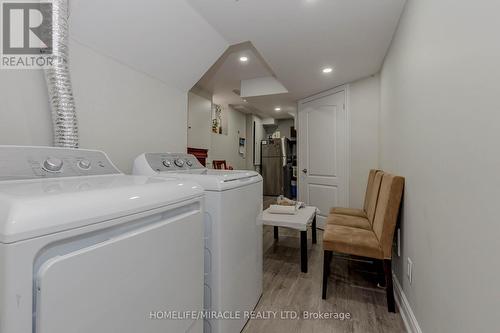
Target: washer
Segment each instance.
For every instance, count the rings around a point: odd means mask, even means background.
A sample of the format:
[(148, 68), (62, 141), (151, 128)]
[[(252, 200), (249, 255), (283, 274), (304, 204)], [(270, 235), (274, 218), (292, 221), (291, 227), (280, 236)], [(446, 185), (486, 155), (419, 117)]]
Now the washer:
[(253, 311), (262, 293), (262, 276), (263, 272), (262, 261), (262, 226), (258, 217), (262, 212), (262, 178), (257, 172), (249, 171), (210, 170), (204, 167), (193, 155), (169, 153), (145, 153), (136, 158), (133, 169), (134, 174), (169, 176), (173, 175), (199, 183), (206, 190), (205, 239), (205, 311), (215, 311), (219, 315), (226, 311), (240, 314), (241, 318), (228, 320), (210, 319), (205, 320), (204, 332), (231, 333), (240, 332), (246, 323), (245, 312)]
[(85, 332), (104, 333), (117, 332), (124, 333), (203, 332), (203, 321), (186, 318), (182, 320), (163, 320), (167, 311), (203, 311), (203, 190), (197, 183), (172, 177), (159, 178), (122, 175), (103, 152), (45, 147), (0, 146), (0, 333), (70, 333)]

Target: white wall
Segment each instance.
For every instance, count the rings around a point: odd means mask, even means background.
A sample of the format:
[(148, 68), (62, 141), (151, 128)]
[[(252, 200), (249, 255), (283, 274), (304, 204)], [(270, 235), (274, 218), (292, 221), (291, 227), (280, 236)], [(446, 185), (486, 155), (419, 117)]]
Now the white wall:
[[(226, 41), (188, 4), (180, 0), (165, 2), (150, 0), (140, 4), (115, 0), (105, 2), (90, 1), (71, 1), (70, 30), (70, 62), (80, 130), (80, 147), (104, 149), (124, 172), (129, 172), (134, 157), (144, 151), (185, 151), (187, 144), (187, 92), (228, 46)], [(14, 71), (1, 71), (0, 80), (0, 144), (37, 145), (52, 145), (51, 122), (45, 80), (41, 71)]]
[[(72, 40), (70, 45), (71, 61), (71, 70), (81, 137), (80, 144), (81, 148), (92, 148), (105, 150), (122, 171), (129, 172), (134, 157), (144, 151), (186, 151), (187, 94), (169, 86), (151, 77), (131, 69)], [(35, 145), (52, 145), (52, 128), (46, 88), (43, 73), (39, 71), (2, 71), (0, 78), (0, 144)]]
[(204, 149), (210, 149), (211, 141), (211, 123), (212, 103), (211, 98), (207, 98), (189, 91), (188, 96), (188, 147)]
[(277, 130), (281, 132), (280, 133), (281, 137), (285, 137), (289, 139), (291, 138), (291, 127), (294, 127), (295, 125), (295, 120), (293, 119), (287, 119), (283, 120), (278, 120), (277, 122), (278, 126)]
[[(500, 30), (500, 1), (409, 0), (394, 41), (383, 66), (381, 77), (381, 168), (406, 177), (406, 184), (402, 225), (402, 258), (396, 258), (395, 271), (423, 332), (435, 333), (497, 332), (500, 295), (498, 281), (500, 270), (498, 263), (500, 226), (498, 208), (500, 193), (500, 83), (500, 46), (498, 34)], [(413, 284), (409, 283), (404, 273), (406, 257), (411, 257), (414, 263)]]
[(42, 71), (24, 70), (0, 70), (0, 144), (5, 145), (52, 145), (52, 128), (45, 79)]
[[(211, 114), (212, 96), (204, 94), (189, 92), (189, 121), (191, 128), (188, 132), (188, 145), (191, 147), (208, 149), (208, 153), (207, 166), (211, 167), (212, 160), (226, 160), (229, 165), (236, 169), (254, 169), (251, 165), (252, 155), (248, 155), (248, 146), (250, 141), (246, 140), (246, 147), (241, 155), (239, 151), (239, 138), (247, 138), (247, 115), (233, 109), (219, 100), (214, 100), (222, 106), (223, 127), (223, 134), (213, 133), (211, 129)], [(209, 116), (206, 116), (207, 112)]]
[[(107, 1), (71, 1), (70, 30), (70, 60), (81, 138), (81, 147), (104, 149), (124, 172), (130, 171), (133, 158), (142, 151), (185, 151), (187, 142), (187, 92), (228, 46), (226, 41), (188, 4), (180, 0), (165, 2), (150, 0), (140, 4), (115, 0)], [(0, 144), (35, 145), (52, 145), (52, 129), (45, 80), (41, 71), (22, 71), (13, 70), (0, 72)], [(136, 21), (130, 22), (132, 16)]]
[(275, 126), (267, 126), (263, 129), (265, 130), (266, 137), (272, 135), (278, 131), (280, 132), (280, 137), (285, 137), (289, 139), (291, 138), (291, 127), (295, 126), (295, 120), (293, 119), (283, 119), (279, 120), (275, 120)]
[(363, 207), (369, 170), (378, 167), (379, 163), (378, 159), (379, 149), (379, 130), (380, 94), (380, 77), (377, 75), (351, 83), (349, 94), (350, 98), (351, 134), (351, 161), (350, 184), (350, 206), (357, 208)]
[(71, 67), (79, 119), (81, 144), (82, 148), (95, 148), (105, 150), (119, 167), (125, 172), (129, 172), (134, 157), (145, 151), (174, 151), (185, 152), (187, 144), (187, 94), (160, 81), (122, 65), (107, 57), (102, 56), (91, 50), (74, 42), (72, 48), (72, 62)]
[(221, 134), (211, 133), (211, 147), (209, 151), (209, 161), (216, 160), (226, 160), (229, 165), (236, 169), (246, 169), (246, 158), (245, 154), (239, 154), (239, 138), (246, 138), (246, 115), (231, 108), (226, 105), (222, 106), (226, 109), (227, 121), (227, 135)]
[[(247, 149), (246, 168), (249, 170), (253, 170), (260, 169), (254, 164), (260, 165), (260, 152), (261, 142), (264, 138), (265, 130), (264, 132), (263, 122), (261, 118), (257, 116), (253, 115), (246, 115), (246, 121), (247, 143)], [(253, 134), (253, 125), (254, 121), (256, 126), (255, 133), (255, 141)], [(254, 152), (255, 150), (256, 159), (255, 164), (253, 159)]]
[(131, 0), (70, 0), (70, 36), (84, 45), (87, 45), (141, 72), (146, 73), (182, 91), (189, 91), (208, 69), (216, 61), (229, 45), (225, 39), (185, 0), (170, 0), (166, 1), (150, 0), (135, 1)]

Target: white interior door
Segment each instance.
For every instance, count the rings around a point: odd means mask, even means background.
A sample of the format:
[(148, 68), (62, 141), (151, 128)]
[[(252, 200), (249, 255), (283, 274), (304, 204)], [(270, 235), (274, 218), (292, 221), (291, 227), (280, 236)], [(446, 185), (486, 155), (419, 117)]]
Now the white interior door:
[(299, 149), (298, 153), (299, 161), (299, 200), (316, 207), (321, 211), (318, 217), (318, 224), (323, 225), (325, 219), (328, 215), (331, 206), (348, 206), (348, 159), (349, 155), (348, 146), (348, 118), (346, 104), (346, 88), (329, 91), (307, 99), (299, 103)]

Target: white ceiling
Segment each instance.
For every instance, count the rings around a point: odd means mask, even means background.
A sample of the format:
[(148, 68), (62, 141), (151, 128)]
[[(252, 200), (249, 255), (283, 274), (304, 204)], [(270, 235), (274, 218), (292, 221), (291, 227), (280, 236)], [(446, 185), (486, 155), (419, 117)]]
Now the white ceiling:
[(226, 40), (195, 10), (184, 0), (143, 0), (139, 1), (125, 0), (70, 0), (70, 35), (73, 39), (121, 62), (137, 70), (145, 73), (183, 91), (188, 91), (229, 46)]
[[(295, 100), (309, 96), (315, 93), (377, 73), (380, 69), (406, 0), (212, 0), (186, 0), (231, 44), (250, 41), (266, 61), (272, 70), (289, 91), (289, 97)], [(320, 70), (327, 66), (335, 67), (333, 73), (326, 75)]]
[[(130, 0), (71, 0), (70, 17), (71, 37), (81, 43), (183, 91), (189, 90), (207, 71), (214, 64), (230, 45), (240, 44), (248, 46), (249, 63), (242, 67), (238, 60), (240, 48), (232, 55), (227, 56), (217, 82), (204, 82), (215, 90), (216, 98), (227, 98), (230, 104), (239, 105), (241, 110), (278, 118), (289, 117), (289, 112), (295, 112), (296, 100), (310, 95), (378, 72), (393, 35), (405, 0), (180, 0), (143, 0), (139, 2)], [(240, 80), (273, 75), (288, 89), (289, 94), (283, 94), (248, 98), (245, 103), (231, 91), (240, 86)], [(336, 69), (329, 75), (324, 75), (320, 70), (325, 66), (331, 66)], [(274, 106), (280, 106), (283, 110), (278, 113), (274, 111)]]
[[(228, 104), (232, 106), (237, 110), (246, 113), (251, 113), (256, 114), (262, 117), (272, 117), (280, 119), (292, 117), (287, 112), (295, 113), (296, 108), (296, 103), (289, 94), (269, 95), (265, 96), (242, 98), (233, 90), (239, 90), (241, 85), (241, 81), (257, 78), (273, 76), (273, 72), (257, 51), (249, 42), (231, 46), (205, 74), (196, 85), (196, 88), (203, 90), (213, 95), (213, 102), (219, 104)], [(248, 57), (248, 62), (243, 63), (238, 59), (243, 56)], [(277, 106), (280, 106), (282, 110), (278, 112), (273, 109)]]
[[(214, 94), (214, 102), (218, 103), (237, 104), (243, 101), (240, 97), (232, 91), (240, 88), (240, 81), (248, 79), (262, 77), (271, 75), (270, 71), (262, 62), (258, 61), (258, 57), (254, 50), (247, 46), (241, 47), (237, 46), (230, 47), (200, 80), (196, 85), (213, 94)], [(250, 59), (247, 63), (240, 63), (239, 58), (244, 55)]]

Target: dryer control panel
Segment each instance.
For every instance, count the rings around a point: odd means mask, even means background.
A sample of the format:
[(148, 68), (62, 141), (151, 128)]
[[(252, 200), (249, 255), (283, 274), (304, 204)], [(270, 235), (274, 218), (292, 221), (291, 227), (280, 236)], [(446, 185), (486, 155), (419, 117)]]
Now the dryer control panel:
[(104, 152), (91, 150), (49, 147), (4, 146), (0, 146), (0, 180), (11, 180), (34, 179), (86, 176), (122, 174), (113, 164)]
[(150, 167), (157, 172), (172, 171), (194, 170), (199, 169), (205, 169), (205, 167), (199, 162), (195, 156), (190, 154), (174, 153), (146, 153), (145, 158)]

